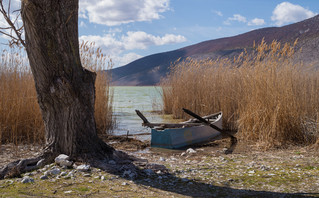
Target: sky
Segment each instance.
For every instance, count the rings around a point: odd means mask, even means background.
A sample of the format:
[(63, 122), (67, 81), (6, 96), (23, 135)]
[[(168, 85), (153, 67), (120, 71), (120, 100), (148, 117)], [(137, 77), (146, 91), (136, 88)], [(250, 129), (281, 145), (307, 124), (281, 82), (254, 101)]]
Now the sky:
[[(233, 36), (253, 30), (265, 27), (279, 27), (306, 19), (314, 16), (319, 13), (319, 0), (291, 0), (287, 1), (273, 0), (79, 0), (80, 4), (79, 13), (79, 39), (84, 41), (95, 42), (97, 46), (101, 47), (104, 54), (110, 57), (114, 63), (114, 67), (122, 66), (144, 56), (177, 49), (204, 41), (225, 37)], [(19, 0), (13, 0), (13, 4), (19, 5)], [(4, 23), (0, 17), (0, 26)]]

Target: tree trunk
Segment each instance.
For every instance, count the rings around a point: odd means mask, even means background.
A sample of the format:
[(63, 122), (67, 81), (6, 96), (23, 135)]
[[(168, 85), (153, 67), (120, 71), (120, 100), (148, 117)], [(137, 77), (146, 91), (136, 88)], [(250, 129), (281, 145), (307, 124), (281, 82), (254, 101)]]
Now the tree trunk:
[(72, 158), (85, 160), (94, 157), (101, 157), (112, 153), (114, 149), (105, 144), (97, 135), (94, 114), (95, 87), (94, 86), (96, 74), (83, 68), (80, 61), (78, 34), (78, 0), (22, 0), (22, 15), (25, 31), (25, 38), (26, 48), (32, 72), (34, 76), (38, 99), (45, 126), (46, 136), (46, 141), (49, 151), (55, 154), (63, 153), (68, 155)]

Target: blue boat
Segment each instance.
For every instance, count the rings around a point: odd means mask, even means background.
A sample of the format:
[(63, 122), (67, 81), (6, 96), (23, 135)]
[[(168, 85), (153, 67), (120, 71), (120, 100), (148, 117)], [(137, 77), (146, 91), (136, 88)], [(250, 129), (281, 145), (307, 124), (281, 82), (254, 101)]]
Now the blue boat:
[[(186, 147), (191, 145), (196, 144), (207, 142), (213, 140), (222, 133), (213, 128), (200, 122), (196, 119), (191, 119), (187, 121), (179, 123), (174, 124), (160, 123), (150, 123), (137, 109), (136, 112), (143, 121), (143, 126), (151, 127), (151, 147), (156, 147), (172, 149), (176, 149)], [(203, 118), (220, 129), (222, 128), (222, 111), (208, 116), (204, 116)]]

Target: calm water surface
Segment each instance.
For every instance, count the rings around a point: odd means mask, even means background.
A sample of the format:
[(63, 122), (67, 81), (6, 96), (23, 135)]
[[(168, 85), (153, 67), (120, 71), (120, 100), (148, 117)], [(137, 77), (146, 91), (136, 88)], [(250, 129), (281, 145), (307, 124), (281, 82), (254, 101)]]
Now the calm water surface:
[[(159, 113), (162, 107), (162, 103), (161, 96), (162, 92), (160, 87), (155, 87), (147, 86), (149, 87), (129, 86), (115, 86), (110, 88), (114, 91), (113, 112), (116, 119), (117, 125), (114, 131), (114, 135), (123, 135), (128, 133), (131, 134), (145, 133), (150, 132), (150, 128), (142, 127), (142, 120), (136, 115), (135, 110), (137, 109), (141, 111), (147, 119), (151, 122), (169, 122), (172, 120), (170, 116), (165, 116)], [(141, 136), (140, 139), (150, 139), (150, 136)]]

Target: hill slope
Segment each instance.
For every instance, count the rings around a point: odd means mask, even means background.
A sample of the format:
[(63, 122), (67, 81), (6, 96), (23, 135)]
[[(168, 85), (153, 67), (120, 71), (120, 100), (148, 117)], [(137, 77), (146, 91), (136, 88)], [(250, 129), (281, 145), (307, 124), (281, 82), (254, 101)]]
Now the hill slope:
[(253, 42), (260, 43), (263, 37), (267, 43), (269, 43), (276, 40), (282, 43), (293, 43), (297, 38), (299, 39), (297, 47), (303, 50), (296, 56), (301, 60), (307, 63), (319, 63), (319, 15), (315, 16), (315, 17), (293, 24), (281, 27), (272, 27), (255, 30), (242, 34), (236, 36), (206, 41), (176, 50), (152, 55), (144, 57), (119, 68), (112, 69), (113, 85), (156, 85), (169, 71), (170, 65), (178, 59), (189, 57), (201, 59), (205, 58), (232, 57), (237, 55), (242, 52), (245, 48), (252, 48)]

